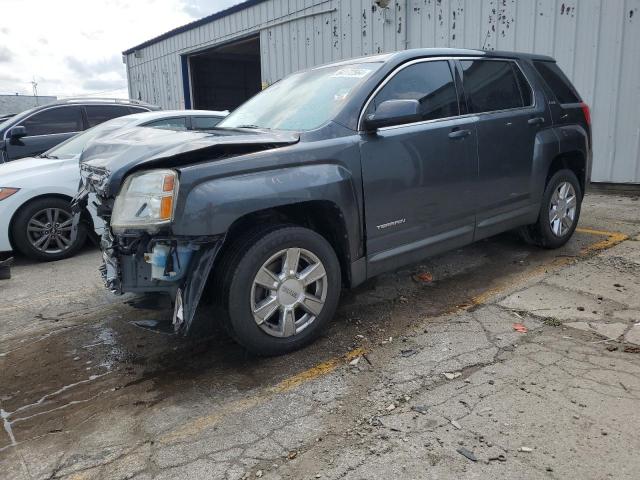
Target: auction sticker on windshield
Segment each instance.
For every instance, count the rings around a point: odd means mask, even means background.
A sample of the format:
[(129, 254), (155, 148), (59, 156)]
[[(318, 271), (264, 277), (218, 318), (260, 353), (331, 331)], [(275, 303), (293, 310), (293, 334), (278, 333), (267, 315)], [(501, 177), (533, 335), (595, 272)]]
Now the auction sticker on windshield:
[(344, 68), (337, 71), (330, 76), (333, 78), (362, 78), (371, 73), (371, 71), (367, 69), (359, 68)]

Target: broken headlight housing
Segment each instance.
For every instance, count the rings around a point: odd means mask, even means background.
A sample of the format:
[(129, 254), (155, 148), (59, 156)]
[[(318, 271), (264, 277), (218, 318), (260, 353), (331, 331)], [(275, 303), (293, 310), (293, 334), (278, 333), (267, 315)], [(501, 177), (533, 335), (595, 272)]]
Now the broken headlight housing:
[(144, 230), (150, 233), (156, 233), (162, 225), (170, 224), (173, 219), (174, 210), (178, 187), (178, 180), (177, 173), (172, 170), (151, 170), (132, 174), (126, 178), (122, 188), (115, 201), (111, 218), (111, 227), (114, 233), (124, 233), (127, 229)]

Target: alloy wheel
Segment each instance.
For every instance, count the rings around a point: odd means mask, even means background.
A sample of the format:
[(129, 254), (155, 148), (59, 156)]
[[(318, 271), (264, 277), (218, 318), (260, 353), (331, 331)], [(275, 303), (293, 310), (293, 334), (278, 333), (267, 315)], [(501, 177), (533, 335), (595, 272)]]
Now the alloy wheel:
[(574, 223), (577, 209), (577, 198), (575, 190), (571, 183), (566, 181), (559, 184), (556, 188), (551, 198), (549, 210), (549, 223), (553, 234), (557, 237), (563, 237), (572, 227)]
[(255, 275), (251, 291), (251, 310), (256, 324), (266, 333), (272, 336), (286, 338), (298, 334), (314, 322), (320, 314), (325, 303), (327, 292), (327, 274), (324, 266), (318, 257), (310, 251), (300, 248), (287, 248), (276, 253), (263, 264)]
[(29, 219), (27, 226), (27, 237), (31, 245), (38, 251), (49, 254), (54, 254), (62, 252), (68, 249), (72, 246), (71, 233), (73, 220), (72, 216), (69, 212), (59, 208), (47, 208), (39, 211)]

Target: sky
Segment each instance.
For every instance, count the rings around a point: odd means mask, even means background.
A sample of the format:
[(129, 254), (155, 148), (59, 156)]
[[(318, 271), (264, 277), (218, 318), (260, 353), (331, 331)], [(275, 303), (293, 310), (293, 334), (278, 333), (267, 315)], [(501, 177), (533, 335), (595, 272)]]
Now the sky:
[(0, 94), (33, 94), (32, 81), (36, 82), (38, 95), (54, 95), (60, 98), (72, 96), (127, 97), (126, 71), (122, 59), (122, 52), (169, 30), (242, 2), (235, 0), (0, 0)]

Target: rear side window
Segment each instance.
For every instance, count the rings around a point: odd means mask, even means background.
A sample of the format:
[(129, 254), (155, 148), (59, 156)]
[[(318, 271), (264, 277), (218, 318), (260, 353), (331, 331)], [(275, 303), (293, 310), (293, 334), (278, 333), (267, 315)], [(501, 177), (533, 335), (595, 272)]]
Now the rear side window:
[(161, 129), (174, 130), (179, 131), (183, 131), (187, 130), (186, 121), (186, 117), (172, 117), (158, 120), (150, 122), (143, 126)]
[(369, 106), (367, 113), (373, 113), (381, 103), (388, 100), (407, 99), (412, 99), (420, 101), (422, 120), (430, 120), (455, 116), (459, 115), (457, 93), (451, 70), (447, 61), (427, 61), (408, 66), (395, 75), (379, 92)]
[(149, 111), (149, 110), (144, 108), (138, 107), (130, 107), (132, 106), (128, 107), (130, 113), (132, 114), (141, 113), (145, 113)]
[(555, 95), (558, 102), (562, 104), (578, 103), (582, 102), (580, 98), (565, 75), (557, 64), (552, 62), (537, 61), (533, 62), (535, 67)]
[(217, 117), (192, 117), (192, 128), (195, 130), (205, 130), (214, 128), (222, 119)]
[(42, 111), (33, 115), (20, 124), (26, 128), (28, 136), (33, 136), (55, 134), (78, 132), (83, 130), (81, 108), (78, 106), (63, 106)]
[(89, 127), (95, 126), (108, 120), (130, 114), (129, 110), (126, 106), (104, 105), (86, 105), (85, 109), (87, 116)]
[(532, 105), (532, 95), (530, 86), (517, 66), (512, 61), (486, 60), (464, 60), (460, 62), (463, 69), (463, 85), (467, 98), (468, 105), (471, 113), (479, 113), (520, 108)]

